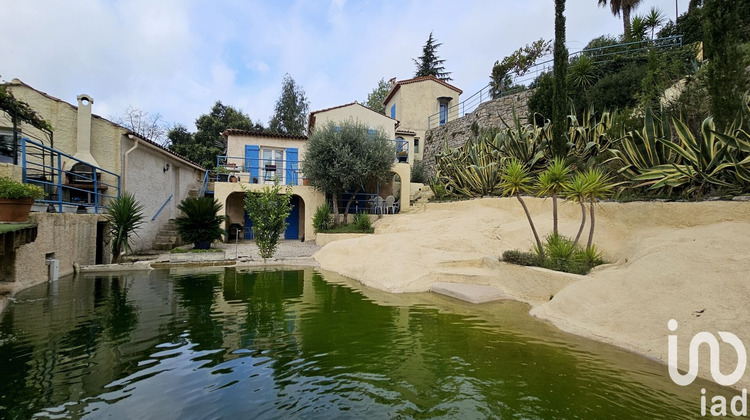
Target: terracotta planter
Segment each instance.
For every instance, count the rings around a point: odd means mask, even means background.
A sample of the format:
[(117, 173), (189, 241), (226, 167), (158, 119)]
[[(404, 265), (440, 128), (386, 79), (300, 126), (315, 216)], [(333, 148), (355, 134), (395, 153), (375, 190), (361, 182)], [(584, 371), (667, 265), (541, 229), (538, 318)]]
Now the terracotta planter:
[(310, 184), (309, 180), (307, 178), (303, 178), (302, 180), (303, 182), (303, 186), (309, 186)]
[(0, 222), (10, 222), (23, 223), (28, 221), (31, 207), (35, 200), (31, 198), (25, 199), (0, 199)]

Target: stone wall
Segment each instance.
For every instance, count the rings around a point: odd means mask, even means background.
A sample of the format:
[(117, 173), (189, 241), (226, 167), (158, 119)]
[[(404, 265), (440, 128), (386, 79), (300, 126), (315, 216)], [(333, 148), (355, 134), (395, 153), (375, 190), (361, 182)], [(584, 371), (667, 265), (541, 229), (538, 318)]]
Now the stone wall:
[(473, 112), (434, 129), (428, 130), (425, 137), (425, 143), (423, 159), (430, 173), (434, 173), (435, 155), (441, 150), (446, 141), (451, 149), (459, 147), (466, 143), (471, 134), (471, 126), (476, 122), (480, 129), (491, 126), (504, 127), (503, 120), (512, 125), (512, 114), (514, 106), (517, 115), (525, 122), (528, 114), (528, 101), (535, 89), (531, 89), (480, 104)]
[[(3, 278), (2, 281), (14, 283), (12, 288), (14, 292), (34, 285), (46, 282), (48, 278), (48, 271), (45, 261), (47, 255), (54, 254), (54, 258), (60, 260), (59, 273), (60, 277), (73, 273), (73, 264), (90, 265), (95, 263), (97, 243), (97, 223), (106, 220), (100, 215), (87, 215), (67, 213), (31, 213), (30, 222), (38, 224), (38, 234), (35, 241), (21, 246), (13, 253), (0, 257), (0, 265), (5, 266), (11, 264), (13, 268), (11, 272), (13, 278)], [(109, 248), (104, 244), (103, 254), (104, 262), (109, 262), (110, 258)]]

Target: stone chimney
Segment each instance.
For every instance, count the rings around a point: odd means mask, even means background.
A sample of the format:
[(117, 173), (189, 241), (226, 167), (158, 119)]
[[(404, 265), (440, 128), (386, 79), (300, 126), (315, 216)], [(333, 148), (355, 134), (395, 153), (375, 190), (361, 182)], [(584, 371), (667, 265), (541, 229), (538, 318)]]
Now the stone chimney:
[(93, 99), (88, 95), (82, 94), (77, 96), (78, 103), (77, 124), (77, 137), (75, 158), (96, 166), (100, 166), (91, 154), (91, 139), (92, 109)]
[(395, 87), (396, 83), (396, 77), (394, 77), (389, 80), (390, 88), (391, 90)]

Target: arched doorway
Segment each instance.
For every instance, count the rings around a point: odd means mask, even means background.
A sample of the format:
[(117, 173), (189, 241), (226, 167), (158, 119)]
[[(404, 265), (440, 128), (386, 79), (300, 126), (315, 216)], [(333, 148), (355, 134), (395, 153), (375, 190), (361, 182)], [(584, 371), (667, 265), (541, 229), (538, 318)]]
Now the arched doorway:
[[(305, 209), (304, 200), (296, 194), (291, 197), (292, 210), (290, 214), (286, 219), (287, 227), (285, 231), (282, 235), (282, 239), (291, 240), (304, 240), (305, 236)], [(243, 206), (245, 231), (244, 238), (247, 239), (254, 239), (252, 228), (252, 222)]]

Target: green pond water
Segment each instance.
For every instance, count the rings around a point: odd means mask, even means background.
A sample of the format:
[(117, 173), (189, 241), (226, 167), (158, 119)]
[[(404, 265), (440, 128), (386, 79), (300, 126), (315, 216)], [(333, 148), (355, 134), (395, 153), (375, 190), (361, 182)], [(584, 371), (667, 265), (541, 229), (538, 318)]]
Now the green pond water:
[(701, 388), (730, 397), (732, 392), (701, 380), (686, 388), (672, 384), (664, 365), (606, 345), (568, 335), (528, 315), (528, 306), (512, 302), (472, 305), (430, 294), (391, 295), (365, 288), (347, 279), (310, 269), (268, 269), (256, 271), (230, 268), (208, 271), (155, 271), (81, 276), (35, 287), (19, 293), (0, 317), (0, 418), (131, 418), (136, 419), (285, 418), (519, 418), (560, 419), (699, 418)]

